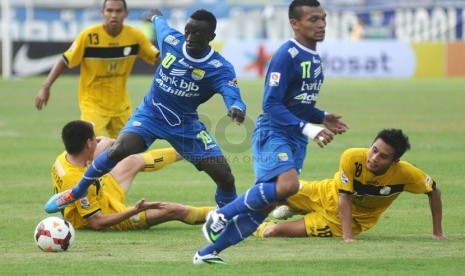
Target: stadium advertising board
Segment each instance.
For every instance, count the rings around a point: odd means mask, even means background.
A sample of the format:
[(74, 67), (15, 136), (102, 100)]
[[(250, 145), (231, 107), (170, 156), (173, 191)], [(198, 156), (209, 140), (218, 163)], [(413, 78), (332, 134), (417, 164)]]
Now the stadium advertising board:
[[(410, 43), (393, 40), (368, 40), (359, 42), (349, 41), (326, 41), (317, 47), (324, 63), (326, 76), (332, 78), (401, 78), (426, 77), (465, 76), (465, 42), (447, 43)], [(213, 45), (217, 51), (221, 52), (234, 65), (238, 78), (252, 78), (263, 77), (269, 62), (273, 54), (283, 41), (253, 40), (228, 40), (227, 42), (215, 43)], [(59, 42), (15, 42), (13, 49), (13, 74), (17, 76), (27, 76), (47, 73), (65, 50), (69, 47), (71, 43)], [(134, 69), (134, 74), (154, 74), (154, 68), (137, 59)], [(78, 73), (77, 68), (69, 73)]]

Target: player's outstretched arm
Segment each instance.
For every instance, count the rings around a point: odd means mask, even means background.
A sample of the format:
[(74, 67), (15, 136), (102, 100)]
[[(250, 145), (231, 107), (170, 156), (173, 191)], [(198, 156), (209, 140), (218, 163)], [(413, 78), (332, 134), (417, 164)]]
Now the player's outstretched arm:
[(153, 17), (156, 16), (163, 16), (162, 12), (157, 9), (152, 9), (149, 11), (144, 13), (143, 16), (144, 20), (149, 21), (147, 22), (152, 22)]
[(440, 240), (445, 240), (448, 238), (443, 234), (442, 229), (442, 206), (441, 193), (439, 189), (437, 189), (427, 194), (429, 199), (429, 203), (431, 211), (433, 227), (433, 239)]
[(35, 105), (38, 110), (40, 110), (45, 106), (47, 105), (50, 95), (50, 90), (52, 85), (59, 76), (63, 74), (64, 71), (68, 68), (63, 60), (60, 58), (56, 63), (50, 72), (47, 78), (42, 87), (38, 93), (35, 99)]
[(339, 215), (341, 222), (343, 234), (343, 241), (346, 242), (353, 242), (354, 238), (352, 230), (352, 215), (351, 208), (352, 196), (347, 194), (339, 194), (339, 200), (338, 204), (339, 210)]
[(323, 125), (334, 134), (341, 134), (345, 132), (349, 129), (348, 125), (342, 121), (342, 116), (334, 114), (326, 114), (323, 120)]

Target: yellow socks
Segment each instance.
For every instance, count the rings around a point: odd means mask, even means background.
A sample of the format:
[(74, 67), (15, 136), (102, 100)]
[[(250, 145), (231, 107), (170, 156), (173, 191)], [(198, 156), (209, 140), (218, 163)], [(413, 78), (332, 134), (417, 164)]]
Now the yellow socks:
[(216, 207), (201, 207), (187, 206), (189, 209), (188, 215), (186, 217), (183, 221), (184, 223), (193, 225), (196, 224), (200, 224), (205, 222), (208, 212), (216, 209)]

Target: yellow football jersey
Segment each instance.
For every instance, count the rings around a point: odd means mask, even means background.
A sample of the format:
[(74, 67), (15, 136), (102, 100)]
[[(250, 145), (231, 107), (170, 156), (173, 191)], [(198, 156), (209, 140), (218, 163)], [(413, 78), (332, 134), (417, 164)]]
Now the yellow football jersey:
[(63, 55), (64, 62), (71, 68), (80, 65), (80, 78), (78, 99), (81, 112), (91, 111), (107, 116), (117, 116), (128, 109), (132, 109), (130, 99), (127, 92), (126, 87), (127, 80), (132, 70), (135, 60), (137, 56), (141, 58), (148, 63), (154, 64), (159, 54), (159, 52), (140, 30), (125, 24), (121, 33), (115, 37), (110, 36), (104, 29), (103, 24), (96, 24), (85, 29), (80, 33), (71, 46)]
[[(117, 182), (111, 174), (106, 174), (97, 182), (89, 187), (87, 196), (65, 207), (63, 213), (63, 217), (67, 220), (77, 229), (84, 228), (88, 228), (88, 223), (86, 219), (99, 211), (104, 214), (120, 213), (131, 207), (125, 206), (126, 195)], [(57, 158), (52, 167), (52, 175), (54, 191), (56, 193), (72, 188), (82, 177), (87, 167), (82, 167), (71, 164), (66, 159), (66, 152), (62, 152)], [(109, 228), (111, 229), (120, 230), (126, 230), (147, 228), (145, 211)]]
[(400, 161), (391, 165), (387, 172), (381, 175), (376, 176), (366, 168), (366, 164), (368, 157), (368, 149), (364, 148), (355, 148), (344, 151), (340, 161), (340, 169), (335, 175), (334, 179), (335, 187), (335, 192), (353, 194), (352, 207), (353, 218), (361, 225), (363, 230), (373, 227), (376, 223), (381, 215), (403, 191), (405, 191), (416, 194), (424, 194), (430, 192), (435, 188), (435, 184), (431, 177), (418, 168), (405, 161)]
[[(345, 151), (341, 156), (339, 172), (335, 173), (334, 178), (320, 181), (301, 181), (301, 187), (298, 193), (288, 198), (288, 203), (291, 208), (311, 213), (312, 212), (318, 213), (325, 221), (315, 222), (313, 217), (309, 215), (305, 216), (308, 235), (320, 235), (319, 230), (329, 227), (333, 235), (341, 237), (342, 231), (338, 211), (338, 201), (340, 193), (352, 194), (352, 210), (354, 235), (369, 229), (376, 224), (382, 214), (403, 191), (418, 194), (425, 194), (435, 189), (435, 182), (424, 172), (406, 161), (400, 161), (394, 164), (382, 175), (377, 176), (370, 172), (366, 167), (368, 155), (368, 148), (353, 148)], [(312, 230), (311, 227), (317, 223), (321, 229)]]

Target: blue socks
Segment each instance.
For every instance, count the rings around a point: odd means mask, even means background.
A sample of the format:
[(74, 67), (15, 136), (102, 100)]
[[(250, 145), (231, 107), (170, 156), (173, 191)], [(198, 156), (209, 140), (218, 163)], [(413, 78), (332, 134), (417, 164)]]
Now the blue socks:
[(237, 195), (236, 190), (235, 190), (231, 192), (227, 192), (219, 188), (217, 188), (215, 194), (215, 200), (217, 204), (218, 208), (220, 208), (231, 202), (237, 198)]
[(262, 213), (258, 211), (253, 211), (246, 214), (241, 214), (237, 216), (231, 221), (228, 224), (219, 237), (217, 241), (213, 244), (207, 246), (200, 250), (199, 253), (202, 257), (207, 254), (211, 254), (214, 252), (219, 253), (225, 249), (240, 242), (252, 234), (262, 222), (266, 219), (267, 215)]
[(229, 204), (225, 206), (220, 208), (217, 212), (223, 214), (228, 221), (237, 215), (259, 210), (265, 207), (270, 203), (278, 201), (276, 189), (276, 184), (273, 182), (269, 183), (260, 183), (253, 186), (243, 194)]
[(72, 193), (74, 197), (79, 198), (85, 196), (90, 185), (92, 184), (102, 176), (110, 171), (116, 166), (117, 162), (114, 161), (108, 158), (108, 150), (107, 150), (96, 158), (87, 169), (79, 183), (72, 188)]

